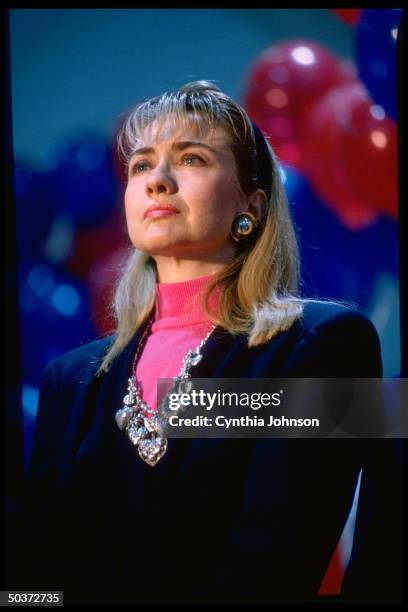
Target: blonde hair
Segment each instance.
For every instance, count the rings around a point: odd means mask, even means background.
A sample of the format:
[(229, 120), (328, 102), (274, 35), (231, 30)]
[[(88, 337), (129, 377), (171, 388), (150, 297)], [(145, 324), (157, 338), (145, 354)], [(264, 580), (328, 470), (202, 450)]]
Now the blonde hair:
[[(209, 319), (233, 335), (247, 334), (249, 347), (262, 345), (282, 331), (289, 329), (302, 314), (304, 301), (298, 296), (299, 262), (297, 243), (275, 154), (268, 143), (272, 174), (271, 194), (261, 223), (248, 238), (237, 243), (236, 256), (215, 274), (204, 295), (204, 306)], [(194, 81), (173, 92), (168, 92), (140, 104), (129, 114), (118, 135), (118, 151), (126, 167), (144, 129), (155, 120), (159, 134), (162, 127), (170, 124), (177, 128), (184, 124), (196, 126), (201, 135), (220, 125), (228, 133), (235, 158), (240, 189), (247, 195), (260, 188), (255, 137), (251, 121), (245, 110), (210, 81)], [(115, 338), (97, 372), (107, 371), (112, 361), (128, 343), (137, 329), (152, 313), (155, 302), (156, 264), (150, 255), (133, 248), (117, 286), (112, 307), (116, 322)], [(219, 312), (217, 316), (209, 312), (208, 301), (210, 294), (217, 286), (220, 291)]]

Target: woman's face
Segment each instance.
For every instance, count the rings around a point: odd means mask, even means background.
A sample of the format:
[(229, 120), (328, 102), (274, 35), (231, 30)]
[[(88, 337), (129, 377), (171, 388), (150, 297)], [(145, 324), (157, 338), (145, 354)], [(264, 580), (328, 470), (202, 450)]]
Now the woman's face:
[[(240, 192), (234, 155), (230, 148), (228, 135), (220, 126), (204, 137), (198, 137), (193, 125), (172, 132), (170, 126), (166, 125), (158, 138), (157, 127), (154, 123), (145, 130), (129, 163), (128, 180), (125, 196), (126, 217), (129, 236), (135, 247), (151, 255), (175, 257), (181, 259), (200, 259), (210, 261), (227, 261), (233, 257), (236, 248), (229, 236), (233, 220), (237, 213), (250, 209), (248, 199)], [(170, 211), (148, 210), (153, 206), (164, 206), (174, 207)]]

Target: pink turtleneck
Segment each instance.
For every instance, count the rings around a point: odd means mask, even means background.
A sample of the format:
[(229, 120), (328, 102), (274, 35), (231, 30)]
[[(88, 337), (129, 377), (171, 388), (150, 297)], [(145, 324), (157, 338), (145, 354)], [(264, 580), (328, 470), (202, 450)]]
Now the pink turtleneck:
[[(188, 281), (156, 284), (156, 301), (155, 318), (144, 348), (135, 369), (136, 378), (142, 383), (142, 393), (144, 401), (153, 409), (157, 409), (157, 378), (174, 378), (179, 372), (182, 366), (182, 359), (190, 349), (195, 349), (211, 329), (212, 324), (208, 319), (200, 302), (200, 298), (205, 288), (214, 275), (211, 274)], [(209, 302), (211, 312), (217, 312), (220, 291), (212, 291)]]

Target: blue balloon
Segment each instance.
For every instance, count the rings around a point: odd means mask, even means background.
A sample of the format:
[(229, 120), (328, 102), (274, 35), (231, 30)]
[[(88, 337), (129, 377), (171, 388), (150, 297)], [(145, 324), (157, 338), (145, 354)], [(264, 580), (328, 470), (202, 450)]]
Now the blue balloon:
[(43, 371), (49, 361), (68, 351), (96, 338), (97, 334), (92, 318), (92, 314), (87, 289), (78, 279), (57, 268), (52, 268), (44, 259), (25, 263), (20, 268), (19, 312), (20, 316), (20, 341), (24, 384), (38, 388)]
[(54, 150), (49, 152), (47, 162), (49, 169), (49, 181), (52, 194), (52, 200), (59, 205), (67, 216), (71, 218), (74, 225), (77, 229), (87, 230), (103, 223), (119, 204), (120, 185), (115, 173), (111, 147), (101, 139), (94, 137), (84, 137), (79, 141), (63, 143)]
[(367, 88), (374, 102), (383, 107), (390, 118), (396, 120), (397, 116), (396, 92), (397, 84), (396, 78), (397, 58), (396, 51), (398, 28), (403, 15), (403, 9), (364, 9), (361, 14), (359, 21), (355, 29), (355, 50), (359, 76)]
[(45, 175), (36, 171), (27, 164), (20, 162), (16, 162), (14, 170), (14, 186), (16, 210), (16, 232), (18, 257), (23, 260), (41, 257), (44, 244), (50, 230), (56, 211), (51, 200)]
[(385, 271), (397, 277), (399, 256), (398, 251), (398, 226), (396, 222), (384, 216), (379, 217), (370, 227), (357, 231), (351, 231), (343, 225), (325, 203), (317, 197), (303, 176), (294, 169), (283, 165), (282, 172), (285, 189), (288, 197), (292, 218), (294, 222), (298, 237), (301, 262), (302, 279), (301, 290), (304, 297), (322, 297), (353, 302), (364, 310), (370, 302), (378, 276), (381, 272)]

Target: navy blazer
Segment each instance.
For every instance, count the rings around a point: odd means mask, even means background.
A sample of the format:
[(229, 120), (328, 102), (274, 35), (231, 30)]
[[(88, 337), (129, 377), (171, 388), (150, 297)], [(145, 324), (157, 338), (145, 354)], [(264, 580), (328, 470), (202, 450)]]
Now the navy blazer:
[[(42, 382), (24, 512), (16, 573), (9, 582), (9, 588), (64, 590), (65, 602), (246, 602), (313, 601), (347, 519), (360, 470), (362, 480), (353, 555), (345, 578), (343, 599), (355, 601), (399, 601), (400, 565), (398, 542), (401, 513), (398, 462), (391, 440), (374, 439), (169, 439), (167, 452), (154, 468), (145, 463), (115, 421), (115, 412), (122, 406), (133, 357), (145, 323), (114, 361), (108, 373), (94, 376), (112, 337), (91, 342), (52, 361), (45, 370)], [(217, 326), (204, 348), (202, 361), (190, 371), (196, 378), (351, 377), (382, 377), (379, 340), (373, 325), (362, 314), (342, 306), (314, 302), (306, 304), (303, 318), (262, 346), (248, 348), (245, 336), (234, 337)]]

